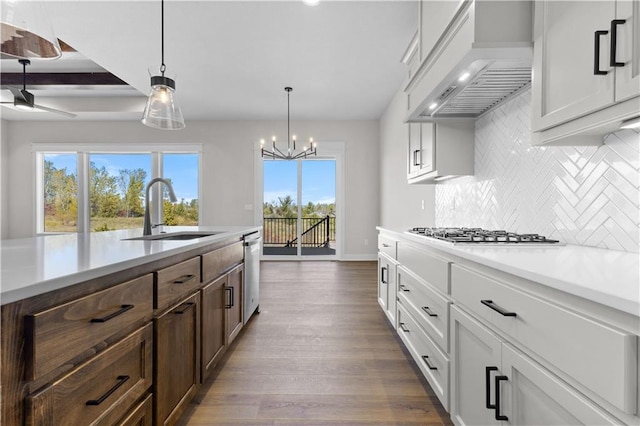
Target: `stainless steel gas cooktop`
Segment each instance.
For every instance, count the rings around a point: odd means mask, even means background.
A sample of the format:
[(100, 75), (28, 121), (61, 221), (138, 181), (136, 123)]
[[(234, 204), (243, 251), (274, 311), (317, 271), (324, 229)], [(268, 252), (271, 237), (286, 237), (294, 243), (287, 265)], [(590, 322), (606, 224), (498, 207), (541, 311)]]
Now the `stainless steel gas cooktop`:
[(455, 244), (500, 245), (562, 245), (558, 240), (554, 240), (538, 234), (519, 234), (502, 230), (488, 230), (480, 228), (442, 228), (416, 227), (406, 231), (409, 233), (439, 240)]

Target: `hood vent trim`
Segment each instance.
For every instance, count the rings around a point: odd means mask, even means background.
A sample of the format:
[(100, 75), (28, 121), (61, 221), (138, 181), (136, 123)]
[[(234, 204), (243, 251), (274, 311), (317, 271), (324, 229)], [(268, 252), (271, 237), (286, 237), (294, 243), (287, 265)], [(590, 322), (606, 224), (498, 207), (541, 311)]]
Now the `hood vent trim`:
[(506, 63), (502, 61), (493, 61), (480, 70), (474, 77), (464, 84), (456, 83), (451, 84), (434, 100), (439, 106), (432, 110), (424, 111), (420, 117), (449, 118), (476, 118), (525, 89), (531, 84), (531, 65), (522, 63)]

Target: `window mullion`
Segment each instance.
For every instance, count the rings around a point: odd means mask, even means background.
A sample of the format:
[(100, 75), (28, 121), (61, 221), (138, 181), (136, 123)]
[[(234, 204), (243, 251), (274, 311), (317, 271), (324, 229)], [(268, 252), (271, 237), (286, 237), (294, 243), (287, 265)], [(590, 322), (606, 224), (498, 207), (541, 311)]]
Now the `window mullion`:
[(77, 152), (77, 205), (77, 233), (90, 232), (90, 205), (89, 182), (89, 152)]

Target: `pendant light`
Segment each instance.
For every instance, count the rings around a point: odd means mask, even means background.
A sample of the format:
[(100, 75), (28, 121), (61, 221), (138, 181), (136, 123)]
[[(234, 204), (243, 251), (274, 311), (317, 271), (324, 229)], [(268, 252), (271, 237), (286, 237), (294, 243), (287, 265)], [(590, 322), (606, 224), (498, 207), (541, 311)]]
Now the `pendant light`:
[(0, 31), (1, 35), (0, 46), (0, 53), (2, 58), (30, 59), (57, 59), (63, 54), (58, 41), (54, 34), (51, 23), (43, 2), (39, 1), (9, 1), (3, 0), (0, 5)]
[(311, 137), (309, 140), (309, 145), (304, 147), (302, 151), (296, 153), (296, 135), (290, 136), (290, 103), (289, 99), (290, 93), (293, 89), (289, 86), (284, 89), (287, 93), (287, 148), (285, 152), (276, 147), (276, 136), (272, 136), (272, 146), (271, 150), (265, 148), (265, 139), (260, 140), (261, 146), (261, 154), (263, 158), (272, 159), (293, 160), (301, 158), (305, 158), (309, 155), (317, 155), (316, 144)]
[(185, 122), (180, 108), (174, 97), (175, 91), (175, 81), (164, 75), (166, 68), (164, 61), (164, 0), (161, 0), (161, 40), (162, 60), (160, 68), (161, 76), (151, 76), (151, 91), (148, 98), (143, 115), (142, 123), (150, 127), (166, 130), (177, 130), (185, 128)]

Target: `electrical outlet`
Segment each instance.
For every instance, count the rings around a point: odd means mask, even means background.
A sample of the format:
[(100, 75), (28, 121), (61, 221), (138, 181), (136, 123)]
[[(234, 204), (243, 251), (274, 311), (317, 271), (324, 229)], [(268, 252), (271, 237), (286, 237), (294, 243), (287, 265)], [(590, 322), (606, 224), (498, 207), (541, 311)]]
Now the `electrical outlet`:
[(369, 241), (367, 240), (369, 239), (364, 239), (364, 245), (367, 246), (368, 246)]

